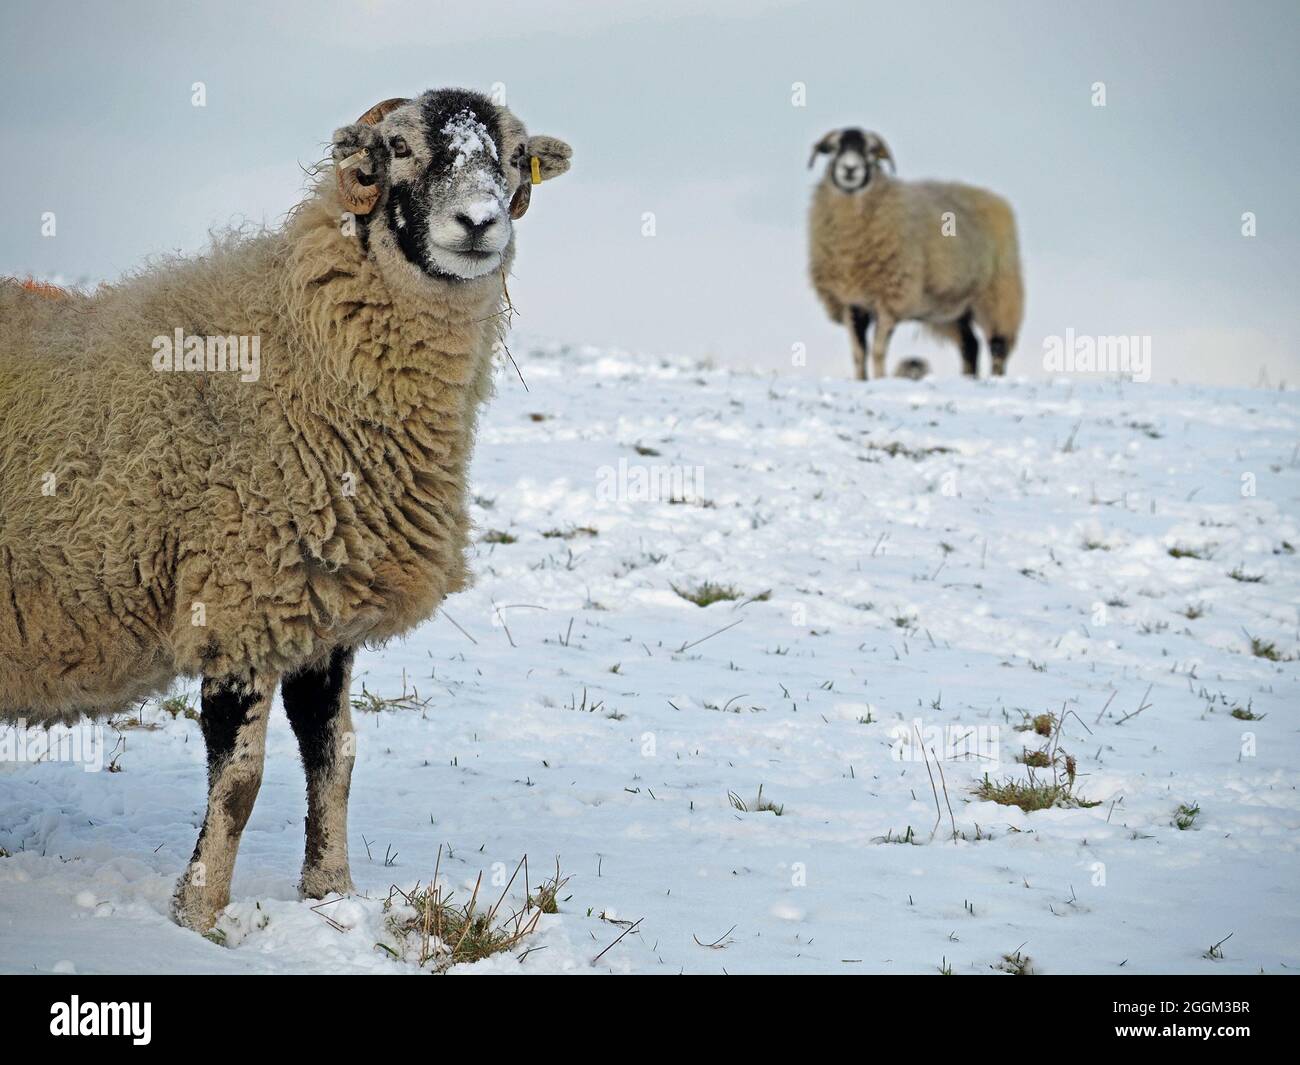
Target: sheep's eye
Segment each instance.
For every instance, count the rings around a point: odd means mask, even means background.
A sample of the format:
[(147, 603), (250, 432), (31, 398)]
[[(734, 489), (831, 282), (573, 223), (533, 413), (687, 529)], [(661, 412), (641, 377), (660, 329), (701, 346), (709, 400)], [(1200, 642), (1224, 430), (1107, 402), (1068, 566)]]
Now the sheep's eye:
[(391, 139), (390, 143), (394, 156), (400, 158), (411, 156), (411, 151), (403, 137), (395, 137)]

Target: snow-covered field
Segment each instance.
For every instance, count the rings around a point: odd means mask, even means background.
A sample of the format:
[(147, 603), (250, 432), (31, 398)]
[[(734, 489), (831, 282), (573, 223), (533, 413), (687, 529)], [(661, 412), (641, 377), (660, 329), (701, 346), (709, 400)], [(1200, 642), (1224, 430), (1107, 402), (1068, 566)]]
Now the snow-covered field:
[[(101, 773), (69, 761), (0, 765), (0, 949), (0, 971), (419, 972), (386, 927), (389, 889), (428, 881), (442, 845), (441, 879), (465, 899), (481, 871), (489, 902), (526, 852), (533, 882), (559, 864), (569, 879), (559, 908), (520, 949), (455, 971), (989, 973), (1029, 957), (1033, 972), (1278, 972), (1300, 968), (1300, 733), (1300, 617), (1300, 401), (1296, 395), (1090, 380), (873, 383), (753, 376), (604, 352), (515, 346), (530, 392), (508, 371), (485, 418), (474, 468), (479, 583), (405, 641), (361, 654), (352, 691), (392, 698), (413, 686), (427, 705), (355, 714), (360, 743), (351, 804), (351, 852), (359, 896), (316, 907), (295, 898), (305, 800), (294, 740), (281, 714), (273, 717), (266, 781), (245, 834), (221, 947), (169, 923), (170, 889), (192, 847), (204, 800), (204, 756), (196, 722), (148, 707)], [(975, 796), (977, 783), (1029, 779), (1020, 755), (1044, 750), (1069, 805), (1030, 813)], [(680, 596), (710, 580), (741, 596), (700, 607)], [(1062, 723), (1048, 738), (1025, 726), (1049, 712)]]

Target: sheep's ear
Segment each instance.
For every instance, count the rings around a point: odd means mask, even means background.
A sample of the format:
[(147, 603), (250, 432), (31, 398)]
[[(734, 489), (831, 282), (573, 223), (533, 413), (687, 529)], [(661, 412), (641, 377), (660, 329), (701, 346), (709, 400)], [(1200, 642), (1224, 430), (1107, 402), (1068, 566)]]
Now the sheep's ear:
[(811, 169), (816, 161), (818, 155), (831, 153), (837, 150), (841, 136), (841, 130), (832, 130), (823, 136), (819, 141), (815, 143), (809, 158), (808, 167)]
[[(525, 161), (529, 171), (529, 178), (535, 183), (559, 176), (570, 168), (572, 149), (567, 143), (557, 138), (545, 135), (535, 135), (528, 139), (525, 151), (527, 157)], [(535, 167), (532, 162), (533, 158), (538, 161)]]
[(359, 122), (336, 129), (332, 139), (332, 151), (340, 197), (346, 208), (356, 214), (367, 214), (373, 209), (381, 194), (386, 176), (386, 153), (381, 135), (371, 124)]

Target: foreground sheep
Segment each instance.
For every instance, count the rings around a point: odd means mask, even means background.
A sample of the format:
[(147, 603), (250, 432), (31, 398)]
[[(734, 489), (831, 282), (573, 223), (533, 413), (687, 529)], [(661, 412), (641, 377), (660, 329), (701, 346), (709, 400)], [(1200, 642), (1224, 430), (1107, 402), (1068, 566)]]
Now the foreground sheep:
[(227, 902), (237, 845), (260, 785), (268, 710), (278, 681), (309, 780), (303, 891), (308, 898), (350, 889), (345, 813), (354, 751), (347, 690), (355, 646), (405, 633), (468, 581), (466, 469), (503, 309), (504, 278), (514, 256), (513, 224), (528, 205), (531, 184), (565, 172), (571, 150), (555, 138), (531, 136), (509, 111), (472, 92), (443, 90), (378, 105), (334, 135), (334, 165), (280, 231), (224, 242), (203, 258), (165, 262), (91, 295), (57, 297), (0, 283), (0, 721), (48, 724), (108, 713), (165, 688), (179, 675), (202, 676), (202, 726), (209, 766), (208, 809), (192, 860), (176, 889), (174, 916), (192, 929), (208, 929)]
[(812, 284), (832, 320), (850, 328), (857, 379), (866, 380), (867, 330), (875, 322), (870, 348), (873, 377), (884, 377), (886, 351), (893, 329), (901, 321), (918, 321), (960, 345), (965, 374), (976, 375), (979, 347), (973, 325), (987, 338), (994, 375), (1002, 375), (1022, 320), (1023, 296), (1015, 222), (1010, 206), (993, 193), (961, 184), (899, 181), (885, 172), (882, 163), (895, 164), (888, 148), (878, 135), (851, 128), (830, 132), (813, 147), (810, 168), (821, 154), (833, 157), (815, 191), (810, 216), (810, 261)]

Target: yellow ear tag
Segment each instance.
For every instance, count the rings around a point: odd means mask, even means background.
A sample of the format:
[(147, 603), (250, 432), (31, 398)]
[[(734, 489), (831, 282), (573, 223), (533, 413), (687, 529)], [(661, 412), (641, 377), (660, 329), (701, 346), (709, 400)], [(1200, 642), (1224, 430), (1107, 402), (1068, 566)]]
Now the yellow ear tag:
[(532, 156), (530, 161), (531, 167), (531, 184), (536, 185), (541, 183), (540, 161), (538, 156)]

